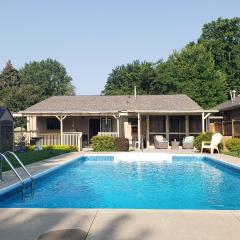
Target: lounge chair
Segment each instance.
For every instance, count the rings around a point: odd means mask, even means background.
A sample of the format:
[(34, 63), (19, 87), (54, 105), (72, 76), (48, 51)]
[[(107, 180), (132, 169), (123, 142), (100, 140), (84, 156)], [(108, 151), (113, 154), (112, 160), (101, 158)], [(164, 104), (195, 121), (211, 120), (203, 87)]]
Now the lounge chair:
[(218, 145), (220, 144), (222, 137), (223, 136), (219, 133), (216, 133), (212, 135), (212, 137), (211, 142), (203, 141), (202, 143), (201, 154), (203, 151), (203, 149), (210, 149), (211, 153), (212, 155), (215, 149), (216, 150), (217, 150), (219, 154), (219, 150)]
[(182, 148), (185, 149), (193, 149), (194, 147), (194, 136), (188, 136), (183, 139), (183, 143)]
[(156, 149), (167, 149), (169, 147), (169, 143), (166, 138), (165, 138), (161, 135), (158, 135), (154, 136), (154, 144)]

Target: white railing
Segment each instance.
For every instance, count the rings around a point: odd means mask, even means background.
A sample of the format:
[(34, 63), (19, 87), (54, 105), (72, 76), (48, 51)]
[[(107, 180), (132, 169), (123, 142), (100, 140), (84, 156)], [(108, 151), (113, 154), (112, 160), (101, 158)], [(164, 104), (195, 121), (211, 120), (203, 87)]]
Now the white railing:
[(110, 136), (115, 138), (118, 137), (118, 133), (116, 132), (98, 132), (98, 136)]
[(77, 146), (79, 151), (83, 150), (82, 149), (82, 132), (64, 132), (62, 136), (62, 144), (65, 145), (73, 146)]
[(60, 133), (39, 133), (38, 132), (37, 137), (41, 139), (39, 139), (39, 144), (42, 145), (49, 145), (47, 146), (56, 145), (61, 145), (61, 137)]
[(22, 130), (24, 131), (18, 130), (14, 130), (14, 141), (15, 143), (19, 143), (20, 141), (25, 142), (29, 144), (30, 143), (30, 139), (33, 137), (36, 137), (37, 135), (37, 131), (30, 131)]
[(38, 132), (37, 137), (41, 138), (39, 140), (40, 145), (64, 145), (73, 146), (77, 146), (79, 151), (81, 151), (82, 147), (82, 132), (63, 132), (61, 141), (61, 134), (59, 133), (39, 133)]
[(40, 145), (50, 145), (48, 146), (56, 145), (60, 145), (77, 146), (79, 151), (82, 149), (82, 132), (63, 132), (62, 137), (62, 142), (61, 139), (61, 134), (59, 133), (41, 133), (34, 131), (15, 131), (14, 135), (15, 143), (19, 143), (20, 140), (24, 141), (28, 144), (30, 144), (30, 139), (36, 137), (40, 139), (38, 140)]

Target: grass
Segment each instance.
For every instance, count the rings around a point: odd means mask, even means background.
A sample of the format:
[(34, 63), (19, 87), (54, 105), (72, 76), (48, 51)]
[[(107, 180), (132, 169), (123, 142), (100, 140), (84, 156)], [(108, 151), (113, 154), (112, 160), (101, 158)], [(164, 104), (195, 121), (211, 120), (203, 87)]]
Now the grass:
[[(40, 151), (29, 151), (22, 153), (18, 153), (16, 154), (20, 159), (23, 163), (25, 165), (40, 161), (56, 156), (66, 153), (72, 152), (72, 150), (54, 149), (50, 151), (46, 149), (44, 149)], [(18, 167), (19, 165), (17, 161), (10, 155), (8, 155), (8, 158), (11, 159), (11, 163), (12, 163), (14, 167)], [(10, 169), (9, 165), (3, 160), (3, 171), (6, 171)]]
[(221, 153), (235, 157), (236, 157), (240, 158), (240, 152), (234, 152), (226, 151), (222, 151)]

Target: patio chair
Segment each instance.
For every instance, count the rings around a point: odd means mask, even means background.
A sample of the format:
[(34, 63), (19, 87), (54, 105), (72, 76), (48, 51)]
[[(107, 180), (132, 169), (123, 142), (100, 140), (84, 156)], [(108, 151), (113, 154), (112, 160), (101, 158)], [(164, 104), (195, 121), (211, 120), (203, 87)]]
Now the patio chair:
[(154, 144), (156, 149), (168, 149), (169, 145), (169, 144), (168, 140), (161, 135), (157, 135), (155, 136), (154, 137)]
[(194, 147), (194, 136), (188, 136), (183, 139), (183, 143), (182, 148), (185, 149), (193, 149)]
[(203, 149), (210, 149), (211, 154), (213, 154), (214, 150), (217, 150), (219, 154), (219, 150), (218, 145), (220, 144), (222, 137), (223, 136), (219, 133), (216, 133), (212, 135), (212, 138), (210, 142), (204, 141), (202, 142), (201, 153), (203, 152)]

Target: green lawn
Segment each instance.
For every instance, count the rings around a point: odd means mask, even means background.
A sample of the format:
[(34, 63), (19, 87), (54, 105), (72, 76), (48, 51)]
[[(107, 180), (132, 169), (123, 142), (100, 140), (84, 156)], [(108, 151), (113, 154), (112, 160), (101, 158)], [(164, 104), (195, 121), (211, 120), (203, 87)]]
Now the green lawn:
[(226, 151), (222, 151), (221, 153), (235, 157), (236, 157), (240, 158), (240, 152), (232, 152)]
[[(17, 155), (23, 163), (25, 165), (40, 161), (45, 159), (60, 155), (66, 153), (71, 152), (73, 151), (69, 150), (55, 149), (51, 151), (44, 149), (40, 151), (29, 151), (22, 153), (17, 153)], [(11, 163), (16, 167), (20, 165), (18, 163), (13, 157), (9, 157), (12, 155), (8, 155), (8, 158), (11, 159)], [(10, 168), (7, 163), (3, 160), (3, 171), (6, 171), (10, 169)]]

